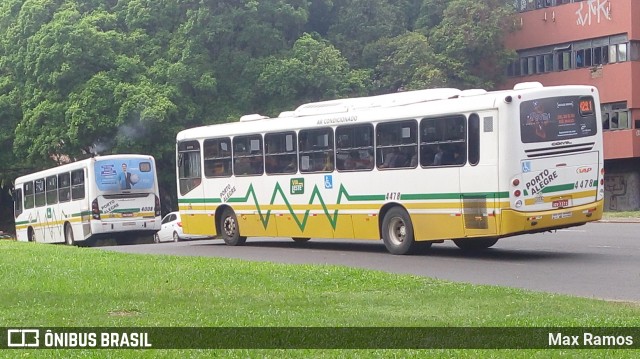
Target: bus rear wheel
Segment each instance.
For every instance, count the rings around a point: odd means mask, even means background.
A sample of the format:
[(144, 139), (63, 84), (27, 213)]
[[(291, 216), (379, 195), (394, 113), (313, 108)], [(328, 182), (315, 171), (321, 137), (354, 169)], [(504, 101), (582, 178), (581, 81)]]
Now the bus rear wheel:
[(35, 235), (34, 231), (32, 227), (29, 227), (27, 233), (27, 238), (29, 242), (36, 242)]
[(75, 244), (74, 235), (73, 236), (73, 231), (70, 224), (68, 223), (66, 224), (65, 225), (64, 230), (65, 244), (71, 246)]
[(240, 236), (238, 223), (237, 218), (233, 210), (228, 208), (223, 211), (221, 218), (220, 227), (222, 231), (222, 236), (225, 244), (233, 246), (243, 245), (246, 241), (246, 237)]
[(393, 254), (402, 255), (411, 253), (416, 247), (411, 219), (408, 213), (403, 208), (395, 207), (389, 210), (385, 215), (382, 224), (382, 235), (383, 241), (388, 251)]
[(466, 239), (458, 239), (454, 240), (455, 245), (461, 249), (467, 251), (478, 251), (487, 249), (491, 247), (497, 243), (498, 238), (482, 238), (470, 239), (464, 238)]

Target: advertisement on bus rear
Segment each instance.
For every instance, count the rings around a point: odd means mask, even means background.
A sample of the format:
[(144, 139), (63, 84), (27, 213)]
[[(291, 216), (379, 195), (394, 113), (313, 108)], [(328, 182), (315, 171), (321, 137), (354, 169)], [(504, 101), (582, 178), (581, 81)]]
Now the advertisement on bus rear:
[(121, 159), (97, 160), (95, 164), (95, 175), (98, 188), (102, 191), (115, 192), (122, 191), (148, 190), (154, 188), (154, 171), (152, 162), (145, 159), (134, 159), (129, 158)]
[(520, 109), (521, 139), (523, 143), (532, 143), (572, 139), (595, 135), (597, 131), (597, 124), (594, 99), (590, 96), (565, 96), (561, 97), (543, 98), (521, 102)]

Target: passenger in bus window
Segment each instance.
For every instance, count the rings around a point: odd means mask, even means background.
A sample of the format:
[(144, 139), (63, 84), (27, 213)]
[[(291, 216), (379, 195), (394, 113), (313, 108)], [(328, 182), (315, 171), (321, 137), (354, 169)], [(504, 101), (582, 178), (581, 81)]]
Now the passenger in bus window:
[(251, 169), (251, 165), (250, 160), (246, 157), (240, 157), (235, 159), (234, 174), (237, 175), (247, 175), (250, 173)]
[(400, 160), (400, 153), (399, 148), (395, 147), (385, 155), (384, 156), (383, 163), (378, 167), (383, 168), (392, 168), (396, 167), (396, 163)]
[(284, 156), (280, 156), (283, 157), (279, 160), (280, 168), (282, 173), (291, 173), (296, 171), (296, 159), (295, 155), (288, 155)]
[(443, 147), (440, 145), (438, 145), (436, 151), (432, 164), (438, 166), (436, 165), (441, 165), (443, 164), (443, 160), (444, 152)]

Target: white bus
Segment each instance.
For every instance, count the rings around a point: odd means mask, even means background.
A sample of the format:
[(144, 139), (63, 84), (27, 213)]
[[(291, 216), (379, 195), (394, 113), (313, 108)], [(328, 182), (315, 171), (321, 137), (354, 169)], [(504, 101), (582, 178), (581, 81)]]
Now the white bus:
[(177, 136), (177, 168), (179, 205), (185, 233), (219, 235), (230, 245), (241, 245), (247, 237), (291, 237), (298, 241), (320, 238), (382, 239), (389, 252), (404, 255), (418, 246), (451, 239), (463, 250), (478, 250), (493, 246), (499, 238), (581, 225), (601, 218), (604, 192), (603, 147), (599, 94), (594, 86), (572, 86), (543, 87), (540, 83), (521, 83), (510, 90), (489, 92), (484, 90), (433, 89), (306, 104), (272, 119), (257, 115), (245, 115), (237, 122), (182, 130)]
[(121, 154), (94, 157), (34, 173), (17, 178), (14, 185), (14, 210), (17, 240), (52, 243), (63, 242), (70, 245), (83, 241), (90, 241), (107, 237), (116, 239), (118, 242), (132, 240), (141, 237), (151, 238), (160, 228), (161, 223), (160, 202), (154, 157), (146, 155)]

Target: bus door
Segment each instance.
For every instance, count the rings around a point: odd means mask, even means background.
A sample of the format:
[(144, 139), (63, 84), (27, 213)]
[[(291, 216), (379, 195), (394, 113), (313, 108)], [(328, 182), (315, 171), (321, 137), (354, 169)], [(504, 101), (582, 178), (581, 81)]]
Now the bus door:
[(178, 167), (178, 190), (182, 197), (179, 201), (179, 209), (181, 216), (183, 230), (185, 234), (202, 235), (213, 235), (215, 232), (215, 221), (211, 214), (212, 204), (205, 194), (203, 179), (203, 173), (201, 165), (201, 156), (200, 145), (198, 141), (186, 141), (178, 143), (178, 157), (177, 161)]
[(464, 227), (465, 237), (486, 236), (497, 234), (496, 215), (499, 209), (498, 152), (497, 127), (497, 112), (479, 114), (471, 114), (468, 119), (466, 146), (467, 150), (467, 156), (464, 166), (459, 168), (460, 176), (461, 209)]

